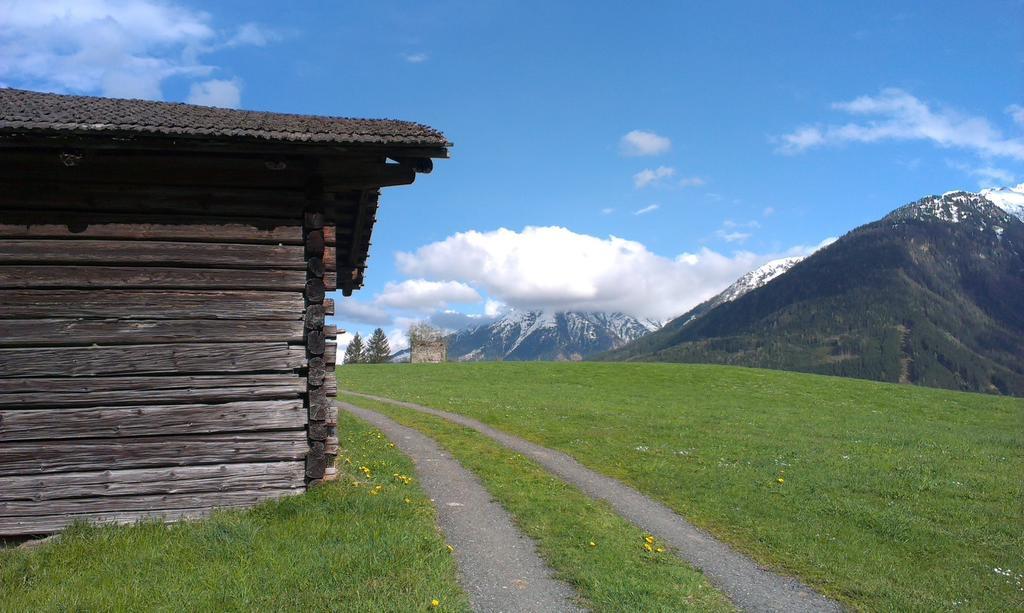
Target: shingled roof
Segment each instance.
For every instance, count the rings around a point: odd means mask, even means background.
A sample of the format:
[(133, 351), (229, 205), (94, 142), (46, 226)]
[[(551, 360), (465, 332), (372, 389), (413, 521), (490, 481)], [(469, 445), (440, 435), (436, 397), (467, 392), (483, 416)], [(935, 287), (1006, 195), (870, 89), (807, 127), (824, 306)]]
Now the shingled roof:
[(120, 135), (168, 135), (229, 141), (238, 140), (260, 140), (283, 143), (362, 144), (410, 147), (450, 147), (444, 134), (425, 125), (404, 121), (380, 119), (358, 119), (249, 111), (176, 103), (43, 93), (0, 87), (0, 133), (20, 133)]

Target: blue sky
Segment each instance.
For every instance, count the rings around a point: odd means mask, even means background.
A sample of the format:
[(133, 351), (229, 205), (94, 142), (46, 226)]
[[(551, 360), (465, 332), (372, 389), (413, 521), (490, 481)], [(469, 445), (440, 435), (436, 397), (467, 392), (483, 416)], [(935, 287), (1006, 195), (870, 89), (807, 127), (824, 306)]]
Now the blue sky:
[(659, 319), (682, 312), (766, 259), (802, 252), (925, 194), (1024, 182), (1024, 5), (1020, 2), (831, 2), (611, 3), (446, 1), (425, 3), (327, 2), (158, 2), (154, 0), (84, 0), (64, 3), (0, 2), (0, 84), (54, 91), (197, 101), (259, 110), (416, 120), (443, 130), (453, 143), (452, 156), (411, 186), (384, 190), (365, 287), (350, 300), (339, 300), (341, 326), (364, 332), (382, 324), (398, 344), (409, 321), (427, 318), (454, 325), (462, 314), (493, 314), (509, 307), (620, 309)]

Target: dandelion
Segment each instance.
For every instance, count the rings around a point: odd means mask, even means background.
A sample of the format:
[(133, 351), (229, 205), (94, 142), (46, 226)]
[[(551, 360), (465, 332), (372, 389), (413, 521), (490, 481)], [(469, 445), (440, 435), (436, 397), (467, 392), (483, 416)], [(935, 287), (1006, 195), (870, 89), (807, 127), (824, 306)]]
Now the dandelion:
[(452, 545), (448, 544), (447, 543), (446, 547), (450, 554), (454, 552), (454, 548)]
[(590, 541), (589, 544), (590, 548), (591, 546), (592, 548), (597, 546), (595, 542), (594, 541)]
[(784, 484), (785, 481), (784, 478), (780, 477), (776, 479), (779, 484)]
[(658, 553), (664, 553), (665, 549), (662, 547), (658, 547), (654, 550)]
[(440, 603), (441, 602), (437, 599), (432, 599), (431, 604), (431, 606), (435, 608), (439, 607)]
[(655, 543), (655, 538), (651, 535), (647, 535), (644, 539), (646, 543), (651, 544)]
[(393, 443), (389, 443), (388, 446), (388, 448), (395, 448), (395, 444)]
[(654, 551), (653, 550), (653, 546), (649, 543), (644, 543), (643, 547), (645, 551), (650, 552)]

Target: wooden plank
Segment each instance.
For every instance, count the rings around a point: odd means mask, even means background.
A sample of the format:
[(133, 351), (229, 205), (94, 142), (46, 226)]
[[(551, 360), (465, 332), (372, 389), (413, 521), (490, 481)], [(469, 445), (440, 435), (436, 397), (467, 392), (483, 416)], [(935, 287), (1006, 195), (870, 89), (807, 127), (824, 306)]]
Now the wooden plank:
[(75, 289), (107, 288), (172, 289), (192, 289), (301, 291), (305, 288), (306, 276), (302, 270), (270, 270), (162, 267), (47, 265), (10, 265), (0, 267), (0, 288), (52, 288)]
[(301, 294), (281, 292), (229, 291), (102, 290), (5, 290), (0, 292), (0, 318), (54, 318), (77, 317), (106, 318), (254, 320), (303, 319), (305, 304)]
[[(268, 190), (187, 185), (174, 187), (110, 185), (92, 186), (87, 189), (82, 184), (44, 183), (28, 183), (16, 180), (6, 182), (0, 177), (0, 210), (25, 211), (51, 211), (58, 216), (69, 214), (127, 213), (131, 215), (186, 215), (249, 219), (254, 217), (281, 220), (288, 223), (300, 218), (307, 203), (304, 192), (296, 190)], [(335, 193), (333, 199), (323, 202), (326, 221), (341, 224), (345, 229), (351, 221), (358, 194), (354, 193)]]
[[(215, 387), (178, 388), (95, 391), (69, 392), (52, 391), (53, 384), (65, 381), (78, 382), (96, 381), (94, 377), (60, 379), (44, 378), (0, 379), (0, 391), (20, 382), (34, 383), (39, 390), (30, 392), (12, 393), (0, 392), (0, 409), (10, 410), (43, 408), (57, 410), (67, 407), (111, 406), (123, 406), (150, 402), (158, 404), (177, 404), (216, 403), (249, 400), (268, 400), (297, 398), (308, 390), (306, 379), (288, 374), (288, 382), (270, 382), (247, 385), (227, 385)], [(139, 377), (148, 380), (173, 377)]]
[[(46, 534), (60, 531), (76, 521), (104, 524), (130, 524), (145, 520), (156, 520), (170, 522), (205, 518), (213, 512), (213, 508), (197, 508), (191, 509), (157, 510), (78, 515), (36, 515), (17, 517), (0, 517), (0, 535), (31, 535)], [(252, 505), (222, 505), (217, 508), (238, 508)]]
[(17, 263), (32, 264), (63, 263), (75, 265), (84, 263), (177, 266), (193, 266), (215, 268), (241, 268), (306, 270), (303, 247), (296, 245), (279, 245), (150, 241), (27, 239), (0, 240), (0, 263), (7, 264)]
[(105, 346), (96, 347), (26, 348), (0, 349), (0, 371), (7, 377), (83, 376), (141, 373), (162, 373), (187, 374), (274, 371), (297, 369), (305, 365), (305, 350), (300, 346), (290, 346), (284, 343), (195, 343), (191, 344)]
[(0, 447), (0, 476), (30, 475), (63, 472), (106, 470), (113, 466), (120, 469), (165, 466), (187, 466), (207, 464), (301, 460), (309, 449), (305, 430), (290, 431), (234, 434), (217, 434), (81, 440), (70, 439), (57, 442), (37, 441), (21, 441), (6, 443)]
[(271, 430), (304, 428), (306, 421), (306, 409), (301, 399), (285, 400), (232, 402), (219, 404), (166, 405), (147, 405), (112, 408), (69, 408), (58, 410), (0, 410), (0, 443), (14, 441), (143, 436), (150, 435), (200, 434), (224, 432), (249, 432)]
[(170, 494), (232, 490), (273, 489), (301, 487), (304, 483), (304, 465), (301, 461), (228, 464), (63, 473), (26, 476), (0, 477), (0, 501), (25, 500), (42, 501), (66, 498), (119, 496), (135, 494)]
[(193, 508), (242, 505), (251, 504), (268, 498), (301, 493), (306, 489), (303, 487), (274, 489), (254, 489), (234, 491), (192, 493), (67, 499), (52, 500), (41, 503), (33, 501), (14, 501), (0, 502), (0, 517), (22, 517), (43, 511), (47, 513), (80, 515), (95, 513), (160, 510), (182, 508)]
[(0, 319), (0, 347), (57, 346), (100, 344), (104, 345), (182, 343), (198, 341), (209, 342), (231, 342), (262, 341), (301, 342), (303, 338), (303, 322), (299, 320), (264, 322), (258, 325), (243, 320), (150, 320), (100, 319)]
[(5, 211), (0, 219), (0, 238), (13, 239), (109, 239), (233, 243), (302, 244), (302, 220), (296, 217), (289, 220), (266, 218), (241, 218), (206, 216), (200, 217), (137, 213), (110, 213), (90, 214), (69, 212), (58, 216), (38, 211)]
[(325, 365), (329, 370), (332, 370), (336, 363), (337, 353), (337, 343), (325, 343), (324, 359)]
[[(23, 151), (9, 150), (4, 152), (5, 165), (0, 168), (0, 178), (6, 181), (15, 180), (45, 182), (163, 186), (186, 185), (236, 186), (252, 188), (303, 190), (311, 174), (304, 163), (294, 163), (277, 170), (268, 169), (265, 157), (255, 158), (189, 155), (126, 155), (119, 151), (104, 152), (88, 151), (75, 166), (66, 166), (60, 158), (59, 151)], [(411, 184), (415, 179), (415, 169), (408, 165), (385, 163), (383, 157), (379, 162), (352, 159), (336, 162), (322, 162), (317, 170), (318, 175), (322, 175), (326, 191), (375, 188), (383, 186)]]
[[(201, 390), (238, 389), (230, 393), (237, 395), (226, 398), (240, 398), (250, 394), (255, 398), (258, 390), (278, 388), (283, 391), (299, 393), (305, 393), (305, 379), (294, 373), (273, 374), (245, 374), (201, 376), (136, 376), (112, 377), (0, 379), (0, 390), (10, 395), (46, 392), (91, 395), (110, 392), (116, 394), (138, 392), (144, 395), (128, 398), (143, 398), (146, 393), (163, 391), (176, 392), (197, 392)], [(114, 402), (115, 398), (106, 398), (101, 402)]]

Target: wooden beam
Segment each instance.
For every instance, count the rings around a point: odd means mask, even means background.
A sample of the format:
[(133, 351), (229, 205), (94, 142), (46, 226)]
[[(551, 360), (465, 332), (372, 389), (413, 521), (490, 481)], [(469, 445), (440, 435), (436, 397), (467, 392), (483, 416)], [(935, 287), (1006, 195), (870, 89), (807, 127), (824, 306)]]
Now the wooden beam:
[(236, 387), (245, 388), (259, 386), (293, 386), (297, 380), (302, 380), (300, 375), (292, 373), (269, 374), (192, 375), (176, 376), (135, 376), (73, 378), (1, 379), (5, 393), (26, 393), (40, 391), (46, 391), (88, 394), (111, 391), (186, 390), (210, 389)]
[(7, 443), (0, 447), (0, 476), (12, 476), (67, 472), (106, 470), (113, 466), (122, 469), (147, 467), (298, 460), (304, 458), (308, 449), (305, 430), (232, 434), (218, 434), (81, 440), (71, 439), (55, 443), (44, 441), (19, 441)]
[(301, 293), (242, 291), (235, 291), (91, 290), (2, 290), (0, 294), (0, 318), (104, 318), (256, 320), (303, 319), (305, 305)]
[[(76, 521), (105, 524), (129, 524), (145, 520), (170, 521), (205, 518), (213, 512), (213, 506), (188, 509), (174, 509), (122, 512), (97, 513), (82, 515), (36, 515), (16, 517), (0, 517), (0, 535), (30, 535), (45, 534), (59, 531)], [(247, 503), (237, 505), (219, 505), (219, 508), (238, 508), (249, 506)], [(260, 500), (257, 499), (248, 504), (254, 504)]]
[(265, 372), (297, 369), (305, 366), (305, 349), (300, 346), (290, 346), (285, 343), (201, 343), (158, 345), (133, 345), (80, 347), (0, 349), (0, 371), (7, 377), (79, 376), (160, 373), (188, 374), (240, 372)]
[(58, 409), (64, 407), (74, 407), (139, 405), (148, 402), (159, 404), (186, 404), (298, 398), (307, 391), (307, 378), (293, 373), (275, 374), (246, 374), (199, 376), (156, 376), (36, 378), (0, 378), (0, 409)]
[(90, 266), (62, 265), (14, 265), (0, 267), (0, 289), (62, 288), (67, 289), (84, 289), (99, 288), (180, 289), (196, 290), (203, 289), (240, 290), (303, 291), (305, 284), (305, 273), (297, 270), (256, 270), (238, 269)]
[(304, 428), (306, 421), (306, 410), (302, 399), (234, 402), (219, 404), (169, 405), (146, 405), (110, 408), (77, 408), (29, 410), (0, 410), (0, 444), (14, 441), (143, 436), (155, 433), (163, 435), (216, 433), (221, 432), (250, 432), (267, 430)]
[(150, 320), (102, 319), (0, 319), (0, 347), (63, 346), (101, 344), (105, 345), (128, 344), (152, 344), (201, 342), (255, 342), (262, 341), (301, 342), (303, 338), (303, 323), (300, 319), (267, 322), (257, 325), (241, 320)]
[(100, 239), (273, 244), (302, 244), (302, 231), (300, 219), (284, 220), (269, 218), (243, 218), (135, 213), (101, 213), (95, 214), (68, 212), (56, 216), (51, 212), (31, 211), (4, 212), (0, 226), (0, 238), (13, 239)]
[(41, 503), (33, 501), (12, 501), (0, 502), (0, 517), (12, 517), (19, 518), (32, 515), (42, 511), (53, 514), (82, 515), (93, 513), (160, 510), (182, 508), (214, 507), (224, 505), (250, 504), (267, 498), (302, 493), (304, 488), (298, 487), (275, 489), (254, 488), (246, 490), (235, 490), (208, 492), (88, 498), (62, 499), (52, 500)]
[(0, 501), (27, 500), (38, 502), (65, 498), (102, 497), (149, 494), (170, 494), (238, 490), (295, 488), (303, 485), (304, 463), (296, 461), (284, 462), (223, 464), (162, 468), (93, 471), (23, 476), (0, 477)]
[(193, 266), (213, 268), (270, 269), (306, 270), (306, 266), (301, 245), (274, 245), (149, 241), (28, 239), (0, 240), (0, 264), (35, 264), (60, 263), (78, 265), (86, 263), (173, 266)]

